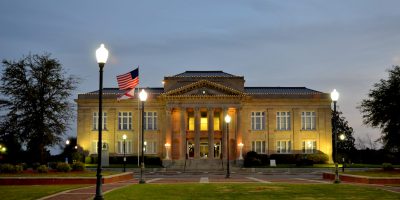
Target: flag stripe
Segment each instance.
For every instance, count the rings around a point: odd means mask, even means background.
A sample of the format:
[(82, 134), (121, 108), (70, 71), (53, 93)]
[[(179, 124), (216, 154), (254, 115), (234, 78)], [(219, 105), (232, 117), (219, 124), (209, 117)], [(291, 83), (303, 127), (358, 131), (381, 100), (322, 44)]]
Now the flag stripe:
[(120, 75), (117, 76), (117, 80), (120, 91), (121, 90), (131, 89), (135, 87), (139, 84), (139, 70), (137, 67), (136, 69), (130, 72)]

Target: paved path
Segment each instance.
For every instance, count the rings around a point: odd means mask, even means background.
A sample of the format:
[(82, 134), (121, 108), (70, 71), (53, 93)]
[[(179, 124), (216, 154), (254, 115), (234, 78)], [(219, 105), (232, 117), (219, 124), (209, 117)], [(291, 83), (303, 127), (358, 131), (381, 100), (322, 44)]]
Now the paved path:
[[(285, 174), (281, 174), (267, 175), (263, 173), (243, 174), (238, 173), (232, 174), (230, 178), (225, 178), (224, 173), (173, 173), (167, 174), (149, 173), (144, 176), (146, 184), (160, 184), (183, 183), (199, 183), (203, 184), (216, 183), (266, 183), (264, 184), (279, 183), (304, 184), (332, 184), (332, 182), (328, 180), (324, 180), (320, 174), (299, 174), (295, 175)], [(93, 199), (95, 192), (95, 186), (93, 186), (77, 189), (66, 191), (43, 198), (40, 200), (62, 200), (67, 199), (82, 200)], [(135, 179), (111, 184), (103, 184), (103, 194), (119, 188), (125, 187), (134, 184), (138, 183), (139, 177), (135, 177)], [(342, 184), (360, 185), (377, 188), (393, 192), (400, 193), (400, 187), (365, 184), (358, 184), (346, 182), (342, 182)]]

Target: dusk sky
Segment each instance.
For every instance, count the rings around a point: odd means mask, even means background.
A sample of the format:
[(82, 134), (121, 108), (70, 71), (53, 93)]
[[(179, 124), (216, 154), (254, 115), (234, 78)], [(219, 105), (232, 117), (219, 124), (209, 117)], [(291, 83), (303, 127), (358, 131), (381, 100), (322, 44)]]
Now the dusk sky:
[[(316, 90), (329, 93), (335, 88), (340, 92), (339, 107), (355, 131), (355, 136), (364, 138), (367, 133), (374, 139), (379, 138), (379, 130), (362, 125), (361, 115), (357, 107), (375, 83), (383, 78), (387, 78), (387, 71), (391, 66), (400, 64), (400, 0), (351, 0), (335, 1), (313, 0), (277, 0), (273, 1), (261, 0), (254, 1), (212, 0), (105, 1), (96, 0), (78, 1), (73, 0), (65, 1), (37, 0), (33, 1), (11, 0), (1, 0), (0, 5), (0, 59), (16, 60), (29, 53), (36, 54), (50, 53), (61, 62), (68, 73), (80, 77), (82, 80), (72, 98), (77, 98), (77, 94), (97, 90), (99, 74), (94, 52), (102, 42), (110, 50), (109, 60), (104, 69), (104, 87), (117, 87), (116, 75), (125, 73), (140, 65), (140, 78), (141, 86), (160, 87), (163, 77), (180, 73), (187, 70), (222, 70), (228, 73), (245, 77), (245, 86), (303, 86)], [(76, 136), (75, 122), (68, 134)]]

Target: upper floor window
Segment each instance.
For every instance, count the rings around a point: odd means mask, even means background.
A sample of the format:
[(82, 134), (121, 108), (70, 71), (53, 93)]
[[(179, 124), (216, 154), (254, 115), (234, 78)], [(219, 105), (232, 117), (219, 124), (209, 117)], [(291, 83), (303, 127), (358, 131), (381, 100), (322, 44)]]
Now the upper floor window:
[(200, 130), (203, 131), (207, 131), (208, 129), (208, 119), (207, 112), (201, 112), (200, 115), (201, 116), (200, 119)]
[(252, 141), (252, 151), (254, 151), (258, 153), (259, 154), (263, 154), (267, 153), (265, 152), (266, 146), (264, 145), (266, 145), (265, 141)]
[(314, 140), (304, 140), (306, 141), (302, 141), (302, 152), (305, 153), (316, 153), (316, 141)]
[(276, 147), (277, 149), (276, 148), (277, 153), (290, 153), (291, 151), (291, 141), (277, 141), (277, 145)]
[[(99, 117), (98, 112), (93, 112), (93, 116), (92, 129), (94, 130), (98, 130), (98, 123)], [(106, 127), (107, 121), (107, 113), (105, 112), (103, 112), (102, 119), (102, 129), (105, 130), (107, 129), (107, 125)]]
[(301, 114), (301, 118), (302, 130), (315, 130), (316, 128), (316, 113), (314, 112), (310, 112), (306, 111), (308, 112), (302, 112)]
[(291, 127), (290, 121), (291, 123), (290, 116), (290, 112), (277, 112), (276, 118), (277, 126), (277, 130), (290, 130), (290, 125)]
[(131, 130), (132, 128), (132, 113), (130, 112), (119, 112), (118, 114), (118, 118), (119, 130)]
[(265, 114), (264, 112), (252, 112), (251, 115), (251, 124), (252, 130), (264, 130)]
[(157, 130), (157, 112), (144, 112), (144, 118), (145, 130)]

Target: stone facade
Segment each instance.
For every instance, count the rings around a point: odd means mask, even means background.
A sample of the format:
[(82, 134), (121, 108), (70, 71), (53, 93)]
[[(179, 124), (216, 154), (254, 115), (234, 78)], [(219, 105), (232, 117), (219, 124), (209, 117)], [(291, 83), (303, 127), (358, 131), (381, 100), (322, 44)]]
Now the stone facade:
[[(229, 160), (240, 160), (247, 152), (252, 150), (262, 154), (293, 153), (309, 153), (322, 152), (328, 155), (331, 163), (332, 146), (331, 109), (331, 101), (328, 94), (302, 87), (244, 87), (244, 77), (232, 75), (221, 71), (187, 71), (178, 75), (164, 77), (164, 88), (145, 88), (149, 95), (144, 107), (146, 114), (144, 138), (146, 145), (146, 155), (158, 156), (170, 163), (178, 165), (187, 160), (210, 164), (221, 161), (227, 157), (227, 144), (229, 144)], [(103, 142), (107, 144), (110, 155), (122, 155), (122, 135), (127, 134), (126, 147), (127, 155), (138, 155), (139, 147), (141, 106), (136, 98), (127, 100), (117, 101), (117, 96), (124, 92), (114, 88), (104, 88), (103, 93), (103, 111), (106, 116), (103, 131)], [(78, 144), (91, 153), (96, 155), (97, 132), (98, 91), (80, 94), (76, 100), (78, 107), (78, 118), (77, 129)], [(223, 119), (227, 114), (231, 116), (232, 120), (228, 128)], [(229, 142), (226, 137), (229, 131)]]

